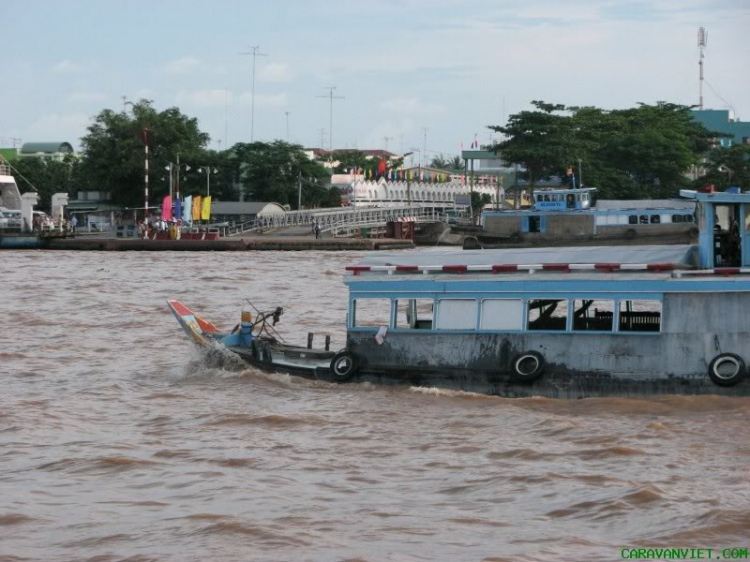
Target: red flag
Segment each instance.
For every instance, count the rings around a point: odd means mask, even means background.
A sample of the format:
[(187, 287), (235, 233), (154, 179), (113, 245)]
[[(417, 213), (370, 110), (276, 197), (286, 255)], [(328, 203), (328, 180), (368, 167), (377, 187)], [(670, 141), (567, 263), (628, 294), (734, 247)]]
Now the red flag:
[(386, 171), (387, 164), (385, 158), (381, 158), (378, 164), (378, 166), (377, 170), (380, 175), (384, 175)]

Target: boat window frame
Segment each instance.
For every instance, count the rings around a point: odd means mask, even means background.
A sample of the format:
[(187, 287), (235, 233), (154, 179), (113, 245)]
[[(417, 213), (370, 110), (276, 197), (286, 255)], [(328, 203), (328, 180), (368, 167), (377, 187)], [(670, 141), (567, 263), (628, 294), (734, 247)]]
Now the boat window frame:
[[(377, 331), (384, 325), (390, 330), (394, 320), (393, 316), (394, 300), (392, 297), (369, 297), (371, 296), (357, 297), (355, 296), (350, 299), (349, 309), (347, 315), (347, 329), (370, 331)], [(356, 325), (356, 300), (376, 300), (389, 301), (389, 314), (387, 324), (371, 325)]]
[[(477, 331), (483, 333), (520, 333), (525, 331), (526, 323), (526, 299), (522, 296), (509, 296), (505, 297), (491, 296), (479, 297), (479, 316), (477, 326)], [(507, 329), (503, 330), (482, 328), (482, 322), (484, 314), (484, 305), (485, 301), (499, 301), (516, 301), (521, 303), (520, 327), (517, 329)]]
[[(619, 301), (615, 298), (602, 298), (598, 297), (594, 298), (588, 298), (585, 296), (577, 296), (570, 299), (569, 308), (571, 312), (571, 319), (569, 323), (570, 327), (570, 332), (574, 334), (609, 334), (616, 333), (619, 321)], [(576, 302), (579, 301), (583, 302), (587, 300), (596, 301), (604, 301), (611, 302), (613, 306), (612, 326), (610, 330), (597, 330), (575, 329), (574, 324), (574, 318)]]
[[(433, 325), (432, 330), (439, 332), (474, 332), (478, 331), (481, 309), (480, 305), (481, 301), (479, 297), (455, 296), (457, 297), (437, 297), (435, 300), (433, 317), (432, 321)], [(473, 328), (443, 328), (439, 327), (441, 311), (441, 301), (473, 301), (476, 307), (474, 318), (474, 323)]]
[[(405, 297), (391, 297), (392, 304), (391, 311), (392, 311), (389, 329), (397, 332), (410, 333), (418, 332), (421, 333), (427, 333), (436, 332), (436, 324), (437, 298), (435, 295), (427, 296), (414, 296), (410, 295)], [(398, 326), (397, 323), (399, 311), (398, 306), (398, 301), (403, 301), (407, 302), (412, 300), (417, 301), (431, 301), (432, 305), (431, 328), (406, 327)], [(417, 316), (417, 322), (421, 321), (418, 315)], [(451, 331), (449, 330), (439, 330), (442, 331)]]
[[(524, 299), (524, 316), (523, 323), (524, 327), (523, 331), (526, 333), (530, 333), (534, 334), (541, 333), (559, 334), (564, 333), (571, 333), (570, 298), (569, 296), (562, 296), (558, 297), (553, 295), (554, 296), (540, 296), (528, 297)], [(564, 302), (566, 307), (565, 328), (561, 330), (545, 329), (534, 330), (529, 328), (529, 302), (538, 300), (552, 300)]]
[[(616, 304), (617, 308), (615, 322), (616, 320), (616, 333), (630, 335), (659, 335), (663, 333), (664, 321), (664, 302), (663, 297), (659, 299), (637, 297), (639, 298), (618, 298)], [(620, 330), (620, 320), (622, 308), (622, 304), (628, 302), (651, 302), (659, 304), (659, 330), (645, 330), (641, 331), (637, 330)]]

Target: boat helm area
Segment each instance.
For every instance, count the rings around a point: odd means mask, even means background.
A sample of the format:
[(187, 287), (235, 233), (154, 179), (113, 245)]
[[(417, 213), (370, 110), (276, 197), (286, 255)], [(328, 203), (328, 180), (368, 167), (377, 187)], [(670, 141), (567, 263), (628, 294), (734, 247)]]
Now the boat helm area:
[(725, 192), (699, 192), (684, 190), (680, 192), (681, 196), (694, 199), (698, 202), (696, 211), (700, 233), (699, 237), (700, 267), (708, 269), (717, 268), (743, 268), (750, 267), (750, 194), (740, 193), (738, 189), (732, 188)]

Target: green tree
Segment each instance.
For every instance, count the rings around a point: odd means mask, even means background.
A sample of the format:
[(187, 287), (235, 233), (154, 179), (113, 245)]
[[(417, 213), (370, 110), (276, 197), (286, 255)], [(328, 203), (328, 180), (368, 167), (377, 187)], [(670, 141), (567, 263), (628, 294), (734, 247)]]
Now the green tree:
[(737, 186), (745, 190), (750, 190), (750, 145), (744, 144), (735, 144), (728, 148), (720, 147), (713, 148), (708, 154), (703, 166), (705, 173), (694, 183), (698, 186), (712, 184), (722, 190), (732, 186)]
[(564, 173), (565, 169), (578, 159), (584, 151), (577, 141), (580, 137), (575, 131), (572, 120), (569, 115), (559, 115), (567, 110), (564, 105), (549, 104), (541, 101), (531, 102), (538, 109), (534, 111), (524, 111), (510, 116), (507, 126), (488, 126), (491, 130), (504, 134), (507, 138), (492, 147), (495, 152), (499, 152), (506, 164), (516, 164), (524, 168), (522, 176), (529, 181), (531, 192), (539, 181), (550, 176)]
[(449, 166), (447, 169), (455, 171), (459, 171), (464, 169), (465, 164), (463, 160), (460, 156), (455, 156), (448, 162)]
[(372, 167), (374, 161), (363, 152), (358, 150), (353, 149), (351, 150), (341, 150), (333, 152), (333, 160), (338, 162), (334, 169), (335, 173), (347, 173), (352, 169), (366, 169)]
[(298, 179), (302, 179), (302, 202), (305, 207), (319, 206), (329, 201), (329, 192), (330, 176), (328, 170), (320, 164), (309, 159), (303, 151), (301, 146), (277, 140), (270, 143), (259, 142), (249, 143), (237, 143), (231, 150), (234, 154), (234, 159), (239, 181), (245, 194), (252, 200), (261, 201), (271, 201), (297, 208), (298, 198)]
[(430, 167), (447, 170), (450, 169), (450, 161), (446, 160), (442, 154), (440, 154), (433, 157), (430, 163)]
[(494, 146), (505, 162), (523, 167), (522, 176), (529, 180), (532, 189), (538, 180), (555, 175), (565, 176), (567, 169), (582, 170), (585, 185), (598, 187), (600, 197), (621, 198), (655, 198), (676, 196), (679, 190), (688, 184), (687, 173), (702, 158), (712, 134), (692, 119), (689, 107), (662, 102), (652, 105), (640, 104), (635, 108), (608, 111), (592, 107), (568, 107), (535, 101), (536, 111), (525, 111), (512, 115), (507, 127), (489, 127), (509, 137)]
[[(704, 127), (692, 119), (689, 107), (663, 102), (652, 105), (640, 104), (635, 108), (600, 113), (599, 118), (592, 123), (588, 117), (582, 120), (575, 114), (573, 119), (586, 124), (580, 128), (587, 137), (593, 140), (592, 146), (583, 157), (588, 163), (584, 177), (596, 178), (602, 197), (613, 196), (623, 198), (657, 198), (677, 196), (680, 189), (689, 186), (687, 172), (699, 162), (708, 145), (711, 135)], [(587, 179), (587, 185), (593, 183)]]
[(160, 112), (155, 109), (150, 100), (141, 100), (132, 106), (132, 114), (105, 109), (94, 118), (94, 122), (88, 128), (88, 132), (81, 140), (83, 156), (82, 165), (82, 178), (88, 189), (110, 191), (113, 201), (125, 206), (138, 206), (143, 204), (144, 171), (144, 150), (142, 134), (144, 128), (149, 128), (150, 171), (150, 205), (157, 201), (168, 192), (168, 183), (159, 181), (168, 162), (175, 162), (178, 154), (184, 162), (199, 161), (205, 156), (205, 148), (210, 140), (209, 135), (199, 129), (197, 119), (186, 116), (175, 107)]
[(51, 196), (56, 193), (68, 193), (72, 200), (81, 185), (81, 161), (76, 157), (68, 154), (61, 160), (45, 157), (21, 158), (12, 162), (14, 173), (19, 189), (22, 193), (37, 190), (39, 197), (37, 208), (49, 212), (51, 205)]
[(474, 217), (479, 217), (483, 209), (493, 201), (490, 195), (485, 193), (479, 193), (475, 191), (472, 191), (470, 196), (472, 212)]

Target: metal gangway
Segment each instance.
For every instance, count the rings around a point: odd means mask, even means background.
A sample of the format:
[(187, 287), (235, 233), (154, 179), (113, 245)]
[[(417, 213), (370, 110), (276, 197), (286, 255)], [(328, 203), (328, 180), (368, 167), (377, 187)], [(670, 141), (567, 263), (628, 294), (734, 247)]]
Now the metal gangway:
[(406, 219), (410, 219), (416, 222), (435, 222), (444, 220), (443, 213), (446, 209), (433, 207), (413, 206), (396, 207), (332, 209), (315, 209), (299, 211), (290, 211), (283, 214), (275, 214), (258, 218), (252, 221), (240, 224), (226, 229), (226, 236), (232, 236), (241, 235), (245, 233), (259, 233), (278, 229), (308, 226), (312, 230), (314, 224), (319, 225), (322, 232), (330, 232), (335, 236), (351, 236), (357, 229), (384, 226), (388, 222)]

